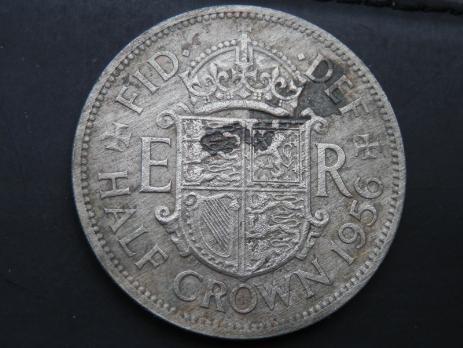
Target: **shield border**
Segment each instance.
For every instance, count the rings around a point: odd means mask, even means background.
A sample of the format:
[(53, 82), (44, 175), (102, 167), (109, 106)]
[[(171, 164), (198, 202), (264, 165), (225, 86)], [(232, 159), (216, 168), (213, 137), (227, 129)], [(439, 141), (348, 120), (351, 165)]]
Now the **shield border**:
[[(251, 123), (252, 119), (236, 119), (205, 116), (199, 117), (188, 113), (180, 115), (171, 110), (166, 110), (157, 115), (156, 122), (159, 127), (166, 129), (175, 126), (177, 135), (177, 157), (176, 186), (175, 195), (176, 199), (175, 208), (173, 212), (166, 206), (159, 206), (155, 208), (155, 216), (159, 223), (164, 225), (172, 240), (176, 245), (181, 255), (186, 256), (193, 253), (202, 263), (220, 272), (239, 278), (248, 278), (269, 272), (285, 264), (295, 257), (300, 258), (305, 258), (314, 241), (320, 234), (314, 231), (312, 227), (322, 227), (328, 222), (329, 216), (326, 210), (318, 209), (312, 214), (311, 210), (310, 183), (311, 133), (313, 131), (322, 134), (327, 123), (325, 119), (312, 113), (310, 119), (304, 122), (301, 131), (304, 135), (300, 139), (301, 147), (305, 148), (305, 152), (302, 157), (299, 150), (300, 161), (301, 181), (300, 192), (304, 192), (305, 202), (305, 219), (302, 233), (297, 247), (281, 262), (271, 267), (250, 274), (246, 274), (228, 271), (213, 264), (192, 247), (183, 230), (181, 214), (182, 210), (182, 198), (185, 191), (182, 180), (183, 170), (182, 160), (183, 156), (182, 150), (183, 134), (182, 119), (208, 120), (222, 122), (239, 122), (248, 126), (247, 122)], [(245, 168), (249, 160), (249, 156), (244, 156), (243, 163)], [(244, 225), (244, 208), (242, 212), (240, 225)], [(246, 198), (246, 190), (242, 190), (242, 200)], [(247, 179), (243, 174), (242, 179), (245, 186)], [(190, 187), (186, 190), (195, 190)], [(241, 145), (245, 147), (243, 140)], [(218, 188), (223, 191), (224, 187)]]

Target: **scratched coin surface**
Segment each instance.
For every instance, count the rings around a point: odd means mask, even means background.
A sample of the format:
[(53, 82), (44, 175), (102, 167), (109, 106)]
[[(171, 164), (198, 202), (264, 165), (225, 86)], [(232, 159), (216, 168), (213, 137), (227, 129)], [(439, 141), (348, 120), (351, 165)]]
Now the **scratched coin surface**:
[(358, 292), (378, 267), (391, 243), (399, 221), (405, 191), (405, 165), (401, 136), (392, 108), (378, 83), (364, 64), (345, 46), (325, 31), (303, 20), (284, 13), (257, 7), (228, 6), (207, 8), (179, 15), (152, 28), (131, 42), (107, 67), (92, 90), (83, 110), (75, 138), (73, 172), (75, 199), (84, 231), (100, 262), (118, 284), (139, 303), (157, 316), (186, 329), (213, 336), (232, 338), (256, 338), (282, 334), (310, 325), (333, 312)]

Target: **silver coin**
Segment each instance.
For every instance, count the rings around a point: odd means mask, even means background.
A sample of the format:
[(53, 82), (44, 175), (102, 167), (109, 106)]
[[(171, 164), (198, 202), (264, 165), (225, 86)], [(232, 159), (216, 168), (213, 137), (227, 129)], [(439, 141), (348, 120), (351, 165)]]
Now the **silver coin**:
[(182, 14), (152, 28), (134, 40), (118, 54), (104, 71), (88, 97), (77, 128), (73, 158), (73, 179), (76, 203), (85, 233), (100, 262), (118, 284), (133, 298), (152, 313), (180, 327), (208, 335), (230, 338), (252, 338), (272, 336), (290, 332), (312, 324), (330, 314), (351, 298), (370, 278), (384, 257), (396, 231), (404, 198), (405, 168), (402, 140), (394, 113), (383, 91), (366, 66), (346, 47), (325, 31), (303, 20), (281, 12), (257, 7), (228, 6), (207, 8)]

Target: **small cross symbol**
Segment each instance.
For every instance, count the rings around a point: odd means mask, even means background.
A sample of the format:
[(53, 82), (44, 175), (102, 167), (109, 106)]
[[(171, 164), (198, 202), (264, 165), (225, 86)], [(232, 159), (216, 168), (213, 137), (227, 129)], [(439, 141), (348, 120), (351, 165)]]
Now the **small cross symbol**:
[(377, 158), (373, 153), (373, 150), (379, 147), (379, 143), (377, 141), (371, 142), (370, 139), (370, 135), (368, 134), (364, 134), (360, 135), (355, 135), (354, 138), (354, 144), (357, 148), (357, 150), (355, 155), (357, 158), (360, 154), (362, 159)]
[(130, 141), (131, 133), (126, 133), (127, 127), (129, 126), (121, 123), (113, 122), (114, 129), (113, 133), (105, 132), (100, 139), (105, 140), (109, 140), (105, 146), (106, 149), (112, 150), (120, 152), (128, 148)]

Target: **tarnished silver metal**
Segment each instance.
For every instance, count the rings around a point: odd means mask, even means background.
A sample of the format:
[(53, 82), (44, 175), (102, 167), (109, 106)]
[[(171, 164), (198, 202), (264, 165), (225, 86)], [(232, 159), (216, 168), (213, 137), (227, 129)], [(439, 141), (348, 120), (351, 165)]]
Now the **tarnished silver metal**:
[(208, 335), (231, 338), (256, 338), (282, 334), (310, 325), (336, 310), (356, 293), (372, 275), (385, 255), (396, 231), (404, 198), (405, 180), (404, 152), (397, 121), (384, 93), (366, 66), (346, 47), (326, 32), (303, 20), (284, 13), (257, 7), (229, 6), (202, 9), (177, 16), (154, 27), (135, 39), (106, 68), (90, 94), (82, 113), (75, 138), (73, 168), (75, 199), (84, 231), (99, 260), (117, 283), (134, 299), (153, 313), (181, 327)]

